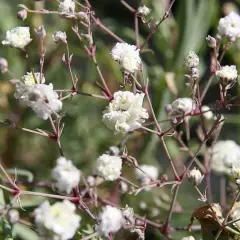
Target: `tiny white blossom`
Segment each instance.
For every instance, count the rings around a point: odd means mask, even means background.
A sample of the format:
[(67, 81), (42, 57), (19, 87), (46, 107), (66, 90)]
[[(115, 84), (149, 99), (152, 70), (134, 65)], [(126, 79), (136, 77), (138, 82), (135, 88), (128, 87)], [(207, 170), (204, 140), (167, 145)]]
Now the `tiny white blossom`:
[(69, 14), (74, 13), (75, 7), (75, 1), (73, 0), (62, 0), (64, 1), (60, 2), (59, 7), (60, 11), (63, 13)]
[(190, 98), (178, 98), (171, 104), (172, 108), (170, 112), (170, 114), (171, 116), (184, 114), (185, 115), (190, 113), (195, 110), (196, 106), (196, 103)]
[(18, 11), (17, 16), (18, 19), (24, 21), (27, 17), (27, 13), (28, 13), (26, 9), (21, 9), (23, 10)]
[(124, 217), (126, 221), (125, 222), (127, 226), (129, 225), (133, 225), (135, 220), (134, 216), (134, 212), (133, 208), (130, 208), (127, 204), (124, 209), (123, 207), (122, 209), (121, 209), (123, 217)]
[(17, 27), (11, 30), (7, 31), (6, 36), (6, 40), (2, 41), (2, 44), (5, 45), (9, 45), (9, 46), (21, 49), (24, 49), (32, 40), (30, 37), (30, 32), (29, 27)]
[(114, 97), (112, 101), (103, 113), (103, 121), (109, 129), (115, 130), (117, 132), (127, 132), (132, 131), (141, 127), (141, 125), (149, 116), (146, 110), (142, 107), (144, 95), (144, 93), (138, 93), (135, 95), (129, 91), (119, 92), (114, 93)]
[(212, 48), (216, 48), (217, 44), (217, 42), (215, 38), (209, 35), (206, 37), (206, 38), (208, 45), (208, 47)]
[[(145, 165), (141, 165), (138, 167), (142, 170), (140, 170), (136, 168), (136, 175), (139, 180), (140, 180), (142, 185), (147, 185), (151, 183), (151, 178), (153, 181), (157, 180), (158, 176), (158, 170), (155, 166), (149, 165), (147, 165), (143, 164)], [(144, 174), (145, 173), (147, 174)]]
[(109, 233), (114, 233), (120, 230), (124, 223), (125, 222), (124, 219), (122, 212), (118, 209), (109, 205), (108, 205), (104, 207), (102, 212), (99, 215), (99, 220), (100, 222), (98, 226), (97, 225), (97, 230), (100, 235), (103, 235), (107, 237), (109, 236)]
[(185, 66), (191, 68), (196, 68), (199, 64), (199, 58), (196, 54), (195, 52), (191, 51), (186, 55), (186, 56), (184, 60), (185, 62)]
[(235, 13), (236, 12), (232, 12), (225, 16), (225, 17), (220, 19), (218, 27), (218, 32), (220, 36), (226, 36), (230, 41), (234, 41), (238, 38), (240, 37), (240, 18), (239, 14)]
[(138, 14), (144, 16), (146, 16), (150, 14), (151, 11), (152, 10), (145, 5), (143, 5), (139, 7), (137, 11)]
[(19, 211), (15, 209), (11, 209), (8, 213), (10, 223), (14, 224), (18, 222), (20, 220), (20, 216)]
[[(23, 80), (26, 85), (31, 85), (29, 86), (33, 85), (32, 86), (36, 84), (45, 83), (45, 79), (43, 75), (40, 83), (40, 73), (38, 72), (31, 73), (33, 72), (27, 72), (27, 74), (23, 76)], [(34, 77), (33, 75), (34, 73)]]
[(52, 34), (53, 39), (55, 43), (67, 43), (67, 37), (66, 32), (58, 31), (57, 30), (54, 34), (53, 36)]
[(230, 85), (235, 82), (238, 76), (238, 73), (235, 65), (230, 65), (232, 66), (225, 66), (220, 69), (221, 70), (216, 71), (216, 75), (219, 80), (221, 81), (222, 85), (226, 86), (229, 85)]
[(196, 239), (192, 236), (187, 236), (189, 237), (185, 237), (180, 240), (194, 240)]
[(188, 176), (189, 180), (192, 184), (196, 186), (200, 184), (202, 181), (204, 177), (198, 169), (194, 168), (192, 170), (188, 172)]
[(202, 106), (201, 110), (203, 113), (203, 117), (207, 119), (208, 120), (213, 119), (214, 116), (212, 111), (209, 110), (211, 109), (207, 106)]
[(52, 176), (55, 181), (56, 179), (56, 186), (60, 192), (66, 192), (67, 194), (71, 193), (72, 189), (78, 185), (80, 181), (80, 178), (81, 172), (73, 165), (71, 160), (68, 160), (64, 157), (59, 157), (57, 160), (57, 164), (55, 168), (52, 171)]
[(16, 91), (14, 95), (16, 99), (18, 99), (26, 105), (32, 108), (36, 113), (39, 118), (46, 120), (53, 114), (55, 114), (62, 109), (62, 102), (58, 99), (58, 95), (53, 89), (53, 85), (51, 84), (48, 85), (44, 84), (35, 84), (34, 86), (25, 84), (19, 81), (15, 81), (16, 87)]
[(97, 159), (96, 168), (96, 174), (102, 177), (106, 180), (111, 181), (113, 181), (119, 178), (121, 174), (122, 166), (122, 160), (120, 157), (116, 156), (111, 156), (107, 154), (103, 154)]
[(72, 239), (80, 225), (81, 217), (75, 213), (76, 209), (74, 204), (66, 200), (62, 202), (57, 202), (51, 206), (47, 200), (43, 203), (34, 211), (35, 215), (35, 222), (37, 226), (38, 231), (41, 237), (45, 239), (63, 240), (67, 240)]
[(8, 61), (4, 58), (0, 58), (0, 72), (3, 73), (7, 72), (8, 70)]
[(117, 43), (113, 48), (111, 52), (111, 54), (114, 60), (118, 62), (119, 62), (120, 65), (122, 70), (126, 71), (128, 73), (133, 73), (137, 70), (140, 70), (141, 68), (141, 59), (139, 55), (140, 50), (134, 45), (130, 45), (126, 43)]
[(240, 146), (235, 143), (234, 141), (230, 140), (227, 140), (223, 141), (218, 141), (215, 145), (214, 143), (213, 147), (208, 150), (208, 157), (211, 163), (211, 167), (214, 172), (221, 174), (229, 174), (229, 168), (234, 164), (238, 163), (240, 158)]

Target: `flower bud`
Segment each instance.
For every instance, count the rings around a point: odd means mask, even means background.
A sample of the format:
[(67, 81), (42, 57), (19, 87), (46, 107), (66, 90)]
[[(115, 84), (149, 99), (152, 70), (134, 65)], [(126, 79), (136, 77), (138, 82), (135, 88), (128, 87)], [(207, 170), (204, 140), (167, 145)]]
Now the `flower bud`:
[(84, 12), (81, 11), (75, 14), (77, 17), (78, 18), (81, 20), (83, 20), (87, 22), (89, 22), (89, 20), (88, 15)]
[(126, 221), (126, 225), (130, 225), (134, 224), (134, 220), (135, 221), (133, 208), (128, 207), (128, 205), (126, 205), (125, 208), (123, 208), (121, 209), (123, 216), (124, 217)]
[(20, 218), (19, 211), (18, 211), (15, 209), (11, 209), (8, 213), (10, 223), (14, 224), (18, 222)]
[(27, 10), (25, 9), (20, 10), (17, 14), (17, 18), (20, 20), (24, 21), (27, 17)]
[(192, 170), (188, 172), (188, 176), (189, 180), (192, 184), (196, 186), (200, 184), (202, 181), (204, 177), (198, 169), (195, 168), (193, 169)]
[(232, 66), (225, 66), (220, 69), (221, 70), (216, 71), (216, 75), (219, 80), (220, 80), (221, 84), (225, 87), (231, 88), (235, 82), (238, 77), (238, 73), (235, 65), (230, 65)]
[(191, 98), (178, 98), (173, 102), (171, 106), (172, 106), (172, 111), (171, 109), (170, 115), (174, 116), (175, 115), (185, 114), (185, 115), (190, 113), (194, 110), (195, 110), (196, 105)]
[(206, 38), (208, 45), (208, 47), (212, 48), (216, 48), (217, 43), (216, 39), (209, 35), (206, 37)]
[(190, 51), (187, 55), (184, 60), (186, 68), (187, 67), (192, 68), (196, 68), (199, 64), (199, 57), (192, 51)]
[(192, 69), (191, 67), (191, 76), (194, 80), (195, 79), (199, 78), (199, 70), (197, 68), (193, 67)]
[(40, 26), (36, 29), (35, 30), (36, 34), (41, 38), (45, 38), (46, 36), (46, 32), (44, 26), (45, 25), (42, 25)]
[(59, 43), (65, 43), (66, 45), (67, 41), (67, 36), (65, 32), (60, 31), (56, 31), (54, 35), (52, 35), (54, 42)]
[(4, 58), (0, 58), (0, 72), (3, 73), (7, 72), (8, 70), (8, 61)]

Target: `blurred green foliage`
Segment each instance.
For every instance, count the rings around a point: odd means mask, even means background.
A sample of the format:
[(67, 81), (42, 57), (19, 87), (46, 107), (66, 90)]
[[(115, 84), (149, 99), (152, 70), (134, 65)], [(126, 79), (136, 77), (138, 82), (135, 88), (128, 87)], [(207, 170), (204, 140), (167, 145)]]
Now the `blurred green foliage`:
[[(171, 18), (167, 20), (161, 25), (147, 46), (154, 51), (141, 54), (144, 61), (144, 75), (150, 79), (150, 88), (153, 105), (159, 119), (167, 118), (163, 107), (176, 98), (167, 87), (166, 80), (166, 73), (172, 71), (175, 75), (175, 83), (178, 92), (176, 96), (190, 96), (190, 92), (185, 86), (183, 62), (184, 55), (190, 50), (196, 51), (201, 60), (201, 81), (205, 84), (209, 75), (209, 54), (205, 41), (207, 34), (216, 34), (219, 18), (229, 6), (225, 1), (211, 0), (176, 0)], [(98, 79), (94, 64), (89, 60), (71, 29), (71, 22), (56, 16), (46, 16), (29, 14), (26, 20), (22, 22), (16, 18), (17, 4), (24, 4), (31, 9), (38, 9), (43, 8), (55, 10), (58, 3), (45, 1), (35, 2), (31, 0), (0, 0), (0, 39), (4, 40), (6, 31), (17, 26), (30, 25), (33, 40), (27, 49), (28, 59), (17, 50), (1, 46), (0, 56), (8, 59), (10, 68), (16, 78), (20, 78), (32, 69), (39, 72), (39, 59), (38, 40), (33, 29), (44, 23), (47, 32), (46, 51), (44, 74), (48, 83), (52, 82), (56, 89), (67, 89), (71, 87), (70, 77), (67, 69), (61, 61), (62, 56), (66, 50), (64, 46), (55, 44), (51, 37), (54, 31), (61, 30), (67, 31), (70, 50), (73, 55), (73, 72), (79, 78), (78, 87), (82, 92), (99, 93), (95, 83)], [(61, 140), (66, 157), (72, 159), (75, 165), (82, 170), (84, 174), (91, 174), (96, 158), (111, 146), (116, 145), (122, 140), (122, 136), (115, 135), (101, 123), (102, 112), (106, 106), (105, 100), (97, 100), (83, 96), (75, 96), (64, 103), (65, 116), (63, 120), (65, 126)], [(16, 168), (28, 170), (34, 175), (34, 181), (50, 181), (50, 172), (59, 154), (55, 142), (41, 137), (14, 129), (0, 127), (0, 152), (1, 162), (8, 168)], [(0, 74), (0, 119), (10, 119), (20, 126), (32, 129), (38, 128), (50, 130), (49, 122), (38, 119), (32, 110), (20, 106), (13, 96), (14, 89), (9, 82), (10, 77), (6, 74)], [(105, 25), (122, 38), (128, 42), (134, 44), (135, 38), (133, 16), (116, 0), (92, 0), (92, 5), (97, 14)], [(150, 192), (141, 193), (136, 197), (130, 195), (124, 196), (121, 202), (133, 206), (138, 213), (160, 222), (165, 220), (171, 197), (170, 189), (153, 191), (153, 198)], [(128, 151), (141, 163), (150, 163), (160, 167), (163, 173), (170, 173), (167, 167), (167, 160), (159, 146), (157, 137), (134, 134), (129, 138)], [(111, 59), (110, 50), (116, 41), (95, 26), (94, 31), (94, 40), (97, 45), (97, 59), (109, 86), (113, 92), (117, 90), (122, 79), (118, 65)], [(202, 203), (196, 201), (197, 196), (187, 182), (181, 189), (178, 200), (183, 212), (173, 214), (172, 226), (188, 226), (192, 211)], [(144, 3), (153, 9), (151, 15), (156, 20), (161, 18), (165, 11), (165, 4), (169, 1), (159, 0), (145, 0)], [(37, 239), (34, 231), (22, 224), (14, 225), (14, 233), (19, 239), (30, 240)], [(149, 209), (160, 208), (153, 202), (154, 197), (161, 200), (160, 214), (155, 217), (151, 217), (151, 213), (139, 209), (138, 204), (142, 199), (147, 203)], [(179, 151), (178, 146), (174, 140), (168, 140), (167, 144), (173, 157), (177, 161), (187, 160), (186, 154)], [(240, 44), (235, 44), (227, 54), (226, 60), (239, 66), (240, 62), (239, 52)], [(237, 131), (232, 131), (231, 120), (235, 124), (240, 124), (233, 112), (226, 121), (230, 122), (223, 133), (224, 137), (238, 138)], [(44, 199), (34, 197), (22, 198), (22, 207), (30, 211)], [(146, 239), (164, 239), (158, 231), (150, 228), (147, 232)], [(140, 23), (140, 41), (143, 41), (149, 31), (147, 27)], [(216, 90), (212, 87), (211, 94), (206, 97), (206, 102), (214, 101)], [(172, 234), (175, 240), (186, 236), (186, 232), (179, 231)], [(131, 0), (127, 2), (136, 8), (142, 1)], [(135, 180), (130, 169), (126, 169), (130, 179)], [(114, 189), (114, 184), (106, 184), (103, 188)], [(199, 240), (200, 232), (192, 232)], [(5, 235), (0, 239), (12, 239)], [(8, 223), (4, 222), (2, 228), (6, 227)], [(23, 180), (27, 176), (19, 176)], [(167, 124), (161, 126), (166, 129)], [(133, 239), (130, 235), (128, 239)]]

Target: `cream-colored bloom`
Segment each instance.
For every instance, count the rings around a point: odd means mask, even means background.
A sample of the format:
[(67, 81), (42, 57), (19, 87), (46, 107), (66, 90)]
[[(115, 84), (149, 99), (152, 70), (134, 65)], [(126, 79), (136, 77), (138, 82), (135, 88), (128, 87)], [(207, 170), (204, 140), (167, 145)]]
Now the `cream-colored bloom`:
[(209, 110), (211, 109), (207, 106), (202, 106), (201, 110), (203, 113), (203, 117), (208, 120), (213, 119), (214, 116), (212, 111)]
[(21, 49), (24, 49), (32, 40), (30, 37), (30, 31), (29, 27), (17, 27), (11, 30), (7, 31), (6, 36), (6, 40), (2, 41), (2, 44), (5, 45), (9, 45), (9, 46)]
[(81, 217), (75, 214), (76, 208), (74, 204), (66, 200), (62, 202), (57, 202), (51, 206), (47, 200), (43, 203), (34, 211), (35, 215), (35, 222), (37, 226), (38, 231), (40, 235), (43, 239), (62, 240), (68, 240), (73, 238), (76, 232), (80, 225)]
[(120, 157), (116, 156), (111, 156), (107, 154), (103, 154), (97, 159), (96, 168), (96, 174), (102, 177), (106, 180), (111, 181), (113, 181), (119, 178), (121, 174), (122, 166), (122, 160)]
[(194, 168), (192, 170), (188, 172), (188, 176), (189, 180), (192, 184), (196, 186), (200, 184), (202, 181), (204, 177), (198, 169)]
[(232, 12), (226, 16), (225, 17), (220, 19), (218, 27), (218, 32), (220, 36), (226, 36), (230, 41), (234, 41), (238, 38), (240, 37), (240, 18), (239, 14), (235, 13), (236, 12)]
[(65, 192), (68, 194), (70, 194), (73, 188), (77, 186), (79, 184), (80, 180), (81, 173), (79, 169), (78, 169), (73, 165), (71, 160), (68, 160), (64, 157), (59, 157), (57, 160), (57, 164), (55, 168), (52, 171), (52, 176), (55, 181), (56, 179), (56, 186), (60, 192)]
[(57, 30), (54, 34), (53, 36), (52, 34), (53, 39), (55, 43), (67, 43), (67, 37), (66, 32), (58, 31)]
[(36, 84), (45, 83), (45, 79), (43, 75), (41, 81), (40, 80), (40, 73), (38, 72), (33, 72), (35, 73), (29, 72), (27, 72), (27, 74), (23, 76), (23, 80), (26, 85), (28, 85), (32, 86)]
[(238, 76), (238, 73), (235, 65), (230, 65), (232, 66), (225, 66), (220, 69), (221, 70), (216, 71), (216, 75), (219, 80), (220, 80), (221, 84), (225, 86), (230, 85), (235, 82)]
[(99, 215), (99, 220), (100, 222), (98, 226), (97, 225), (97, 230), (100, 235), (103, 235), (107, 237), (109, 236), (109, 233), (114, 233), (120, 230), (123, 225), (125, 222), (122, 212), (118, 209), (109, 205), (108, 205), (104, 207), (102, 212)]
[(113, 48), (111, 52), (111, 54), (114, 60), (118, 62), (119, 62), (120, 65), (122, 70), (128, 73), (133, 73), (137, 70), (140, 70), (141, 68), (141, 59), (139, 55), (140, 50), (134, 45), (130, 45), (126, 43), (117, 43)]
[(62, 0), (64, 1), (60, 2), (59, 7), (59, 11), (60, 9), (61, 13), (70, 14), (74, 13), (75, 9), (75, 1), (73, 0)]
[(132, 131), (141, 127), (141, 124), (145, 122), (145, 119), (149, 118), (147, 111), (142, 107), (144, 95), (144, 93), (138, 93), (135, 95), (128, 91), (123, 92), (119, 91), (114, 94), (114, 98), (112, 101), (103, 113), (103, 121), (109, 129), (115, 130), (117, 132), (127, 132)]
[(139, 7), (137, 11), (138, 14), (144, 16), (146, 16), (150, 14), (151, 11), (152, 10), (145, 5), (143, 5)]
[(187, 55), (184, 60), (185, 62), (185, 66), (186, 66), (190, 68), (196, 68), (199, 64), (199, 58), (196, 54), (195, 52), (191, 51), (187, 54)]

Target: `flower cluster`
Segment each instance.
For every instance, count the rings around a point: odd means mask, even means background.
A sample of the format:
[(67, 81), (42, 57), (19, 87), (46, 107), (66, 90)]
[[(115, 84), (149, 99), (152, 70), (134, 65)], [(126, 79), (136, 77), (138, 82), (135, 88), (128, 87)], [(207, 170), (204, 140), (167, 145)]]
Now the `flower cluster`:
[(139, 7), (137, 11), (138, 14), (142, 16), (146, 16), (150, 14), (151, 10), (152, 9), (150, 9), (145, 5), (143, 5)]
[(107, 237), (109, 236), (109, 233), (113, 233), (119, 231), (123, 225), (125, 221), (123, 216), (122, 212), (118, 209), (109, 205), (108, 205), (104, 207), (102, 212), (99, 215), (98, 219), (100, 223), (99, 224), (97, 227), (97, 230), (100, 235), (103, 235)]
[(224, 87), (230, 88), (235, 82), (238, 76), (238, 73), (235, 65), (231, 65), (233, 66), (225, 66), (220, 69), (221, 70), (216, 71), (216, 75), (219, 80)]
[(228, 38), (230, 41), (234, 41), (238, 38), (240, 37), (240, 16), (236, 13), (234, 12), (232, 12), (225, 17), (220, 19), (218, 27), (218, 32), (220, 36), (224, 36)]
[[(40, 73), (32, 73), (32, 77), (28, 72), (23, 78), (24, 80), (24, 84), (20, 81), (13, 81), (14, 84), (15, 82), (16, 87), (16, 91), (14, 95), (16, 99), (18, 99), (26, 105), (32, 108), (36, 113), (39, 118), (46, 120), (53, 114), (55, 114), (61, 110), (62, 108), (62, 104), (61, 100), (58, 99), (58, 95), (53, 89), (53, 85), (51, 84), (47, 85), (42, 83), (38, 83), (40, 82)], [(44, 76), (42, 79), (43, 83), (45, 81)]]
[(111, 54), (114, 60), (118, 62), (120, 65), (121, 69), (127, 73), (133, 73), (137, 70), (140, 70), (141, 68), (141, 59), (139, 55), (139, 51), (141, 51), (134, 45), (130, 45), (126, 43), (117, 43), (113, 48)]
[(72, 190), (72, 189), (78, 185), (80, 180), (81, 172), (72, 164), (71, 160), (68, 160), (64, 157), (59, 157), (57, 160), (57, 164), (55, 168), (52, 171), (52, 176), (55, 181), (56, 179), (56, 186), (60, 192), (66, 192), (68, 195)]
[(195, 168), (193, 169), (192, 170), (188, 172), (188, 177), (190, 182), (195, 186), (199, 185), (202, 181), (204, 177), (198, 169)]
[(74, 13), (75, 9), (75, 1), (73, 0), (62, 0), (64, 1), (60, 2), (59, 6), (59, 10), (62, 11), (60, 12), (66, 14), (70, 14)]
[(95, 170), (97, 175), (98, 175), (109, 181), (113, 181), (119, 178), (121, 174), (122, 166), (122, 159), (118, 156), (112, 156), (107, 154), (103, 154), (97, 159), (96, 168)]
[(103, 121), (107, 127), (118, 132), (127, 132), (132, 131), (141, 127), (141, 125), (149, 116), (146, 110), (142, 107), (144, 95), (144, 93), (137, 93), (135, 96), (132, 92), (126, 91), (119, 91), (114, 94), (113, 99), (107, 108), (103, 113)]
[(51, 206), (47, 200), (43, 203), (34, 211), (35, 215), (35, 222), (37, 226), (40, 236), (44, 239), (65, 240), (72, 239), (80, 225), (81, 217), (75, 213), (76, 208), (74, 204), (66, 200), (62, 202), (57, 202)]
[(4, 45), (9, 45), (9, 46), (21, 49), (24, 49), (32, 40), (30, 37), (30, 31), (29, 27), (17, 27), (11, 30), (7, 31), (6, 36), (6, 40), (3, 40), (2, 43)]

